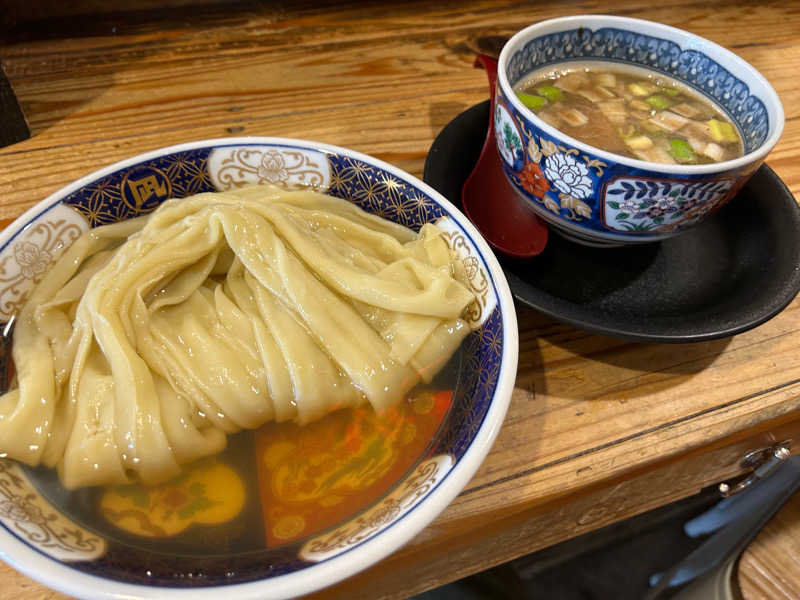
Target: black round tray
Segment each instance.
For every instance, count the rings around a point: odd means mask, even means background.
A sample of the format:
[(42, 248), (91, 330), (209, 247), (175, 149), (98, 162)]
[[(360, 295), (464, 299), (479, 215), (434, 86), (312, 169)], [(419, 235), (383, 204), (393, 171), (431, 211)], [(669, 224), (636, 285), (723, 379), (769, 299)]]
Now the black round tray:
[[(498, 256), (514, 296), (523, 303), (584, 330), (634, 340), (654, 342), (693, 342), (725, 337), (751, 329), (773, 317), (792, 301), (800, 288), (800, 208), (783, 182), (769, 167), (763, 164), (741, 191), (728, 205), (698, 226), (674, 238), (657, 243), (616, 248), (590, 248), (573, 243), (552, 232), (543, 254), (529, 260)], [(440, 132), (430, 149), (424, 168), (424, 180), (460, 208), (461, 187), (478, 159), (487, 130), (490, 106), (487, 100), (461, 113)]]

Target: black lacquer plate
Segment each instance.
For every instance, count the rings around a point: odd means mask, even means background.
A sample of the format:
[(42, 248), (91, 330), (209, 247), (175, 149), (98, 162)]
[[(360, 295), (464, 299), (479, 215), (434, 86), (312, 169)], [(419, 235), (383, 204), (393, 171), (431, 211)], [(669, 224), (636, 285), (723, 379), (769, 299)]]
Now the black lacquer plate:
[[(513, 293), (517, 300), (561, 321), (595, 333), (648, 342), (697, 342), (730, 336), (758, 326), (780, 312), (794, 298), (800, 288), (800, 208), (788, 189), (772, 169), (763, 164), (743, 189), (728, 205), (698, 226), (674, 238), (658, 243), (616, 248), (592, 248), (579, 245), (552, 234), (542, 255), (527, 260), (498, 256)], [(460, 208), (461, 187), (478, 158), (486, 133), (489, 116), (488, 100), (461, 113), (442, 130), (431, 147), (425, 165), (423, 179)]]

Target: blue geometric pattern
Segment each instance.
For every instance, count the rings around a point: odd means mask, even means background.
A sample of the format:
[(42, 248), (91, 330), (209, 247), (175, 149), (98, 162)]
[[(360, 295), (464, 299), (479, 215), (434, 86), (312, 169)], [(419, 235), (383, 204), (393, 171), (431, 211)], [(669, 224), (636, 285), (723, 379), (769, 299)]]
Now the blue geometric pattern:
[(512, 87), (525, 76), (545, 66), (570, 60), (595, 59), (637, 64), (676, 78), (715, 100), (743, 132), (745, 152), (752, 152), (766, 140), (769, 128), (769, 118), (763, 102), (751, 94), (746, 84), (707, 55), (697, 50), (682, 50), (675, 42), (638, 33), (614, 28), (604, 28), (593, 31), (586, 27), (542, 36), (530, 41), (508, 60), (507, 74)]
[(113, 173), (88, 184), (64, 198), (61, 202), (74, 208), (85, 217), (91, 227), (113, 223), (152, 212), (162, 202), (171, 197), (179, 198), (215, 189), (207, 170), (208, 149), (197, 149), (160, 156)]
[(432, 454), (449, 453), (458, 459), (462, 457), (470, 445), (482, 423), (489, 406), (488, 402), (475, 401), (481, 398), (491, 398), (499, 376), (502, 351), (502, 316), (497, 308), (488, 318), (481, 329), (470, 334), (463, 342), (463, 363), (461, 369), (461, 377), (456, 388), (450, 413), (445, 427), (443, 427)]
[(367, 211), (411, 228), (417, 231), (424, 223), (436, 221), (447, 214), (438, 203), (408, 182), (378, 167), (349, 156), (329, 153), (328, 160), (331, 173), (331, 183), (328, 193), (338, 197), (348, 199)]

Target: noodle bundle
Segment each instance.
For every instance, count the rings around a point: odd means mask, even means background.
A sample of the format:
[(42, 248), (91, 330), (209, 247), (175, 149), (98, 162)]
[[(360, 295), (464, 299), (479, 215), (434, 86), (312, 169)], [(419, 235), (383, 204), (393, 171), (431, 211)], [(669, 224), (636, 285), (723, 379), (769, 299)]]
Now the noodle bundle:
[(367, 213), (344, 200), (314, 192), (285, 190), (269, 186), (252, 186), (229, 192), (204, 194), (166, 201), (152, 215), (90, 230), (77, 240), (51, 268), (16, 317), (13, 352), (18, 384), (0, 398), (0, 453), (30, 465), (55, 466), (66, 488), (129, 482), (157, 483), (179, 473), (181, 465), (224, 449), (227, 435), (275, 420), (306, 423), (336, 409), (369, 403), (378, 411), (397, 403), (419, 380), (429, 381), (458, 347), (469, 328), (459, 317), (474, 297), (465, 287), (438, 228), (428, 223), (417, 232)]

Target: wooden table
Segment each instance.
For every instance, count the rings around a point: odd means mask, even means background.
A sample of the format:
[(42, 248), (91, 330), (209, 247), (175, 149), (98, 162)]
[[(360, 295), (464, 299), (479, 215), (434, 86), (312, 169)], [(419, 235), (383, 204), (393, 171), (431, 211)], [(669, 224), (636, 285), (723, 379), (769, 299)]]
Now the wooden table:
[(737, 581), (744, 600), (792, 600), (797, 597), (800, 586), (800, 494), (795, 494), (767, 524), (750, 544), (740, 558), (738, 565)]
[[(797, 197), (800, 187), (800, 14), (791, 2), (644, 0), (607, 4), (597, 1), (519, 4), (511, 1), (346, 3), (213, 2), (200, 6), (188, 0), (123, 2), (39, 3), (11, 0), (0, 57), (30, 123), (33, 138), (0, 150), (0, 218), (11, 218), (70, 181), (131, 155), (179, 142), (232, 135), (264, 135), (306, 138), (352, 148), (383, 159), (419, 176), (432, 139), (456, 114), (488, 97), (484, 73), (471, 67), (476, 49), (542, 18), (575, 13), (606, 12), (658, 20), (706, 36), (743, 56), (771, 81), (783, 100), (787, 116), (785, 135), (767, 160)], [(690, 345), (648, 345), (587, 334), (519, 305), (520, 355), (517, 383), (506, 422), (491, 454), (465, 490), (437, 520), (396, 555), (316, 598), (402, 598), (688, 495), (740, 472), (739, 459), (748, 450), (800, 433), (800, 301), (796, 301), (768, 323), (730, 339)], [(0, 571), (0, 597), (22, 599), (61, 597), (4, 566)]]

